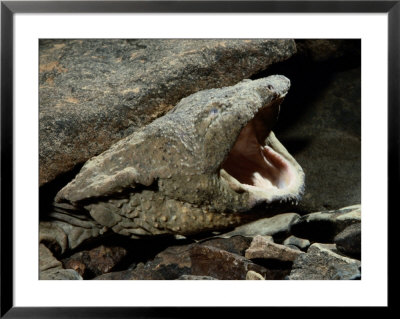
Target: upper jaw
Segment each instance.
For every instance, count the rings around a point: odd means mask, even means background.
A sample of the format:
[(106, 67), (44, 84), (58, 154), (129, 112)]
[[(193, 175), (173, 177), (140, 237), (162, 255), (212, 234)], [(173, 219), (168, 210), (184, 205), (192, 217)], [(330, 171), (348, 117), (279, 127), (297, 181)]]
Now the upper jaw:
[(273, 104), (263, 108), (259, 111), (251, 121), (243, 128), (229, 154), (222, 164), (220, 170), (220, 178), (224, 180), (232, 190), (240, 193), (247, 192), (249, 195), (249, 204), (251, 207), (262, 202), (286, 201), (291, 200), (298, 201), (303, 193), (304, 185), (304, 173), (301, 167), (274, 135), (271, 128), (276, 121), (279, 111), (279, 105), (283, 98), (281, 95)]

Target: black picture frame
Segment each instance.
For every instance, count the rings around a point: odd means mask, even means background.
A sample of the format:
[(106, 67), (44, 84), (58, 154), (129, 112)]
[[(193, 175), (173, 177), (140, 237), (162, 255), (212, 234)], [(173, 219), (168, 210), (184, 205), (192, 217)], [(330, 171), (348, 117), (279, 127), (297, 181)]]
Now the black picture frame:
[[(399, 158), (400, 128), (399, 124), (400, 86), (400, 0), (395, 1), (1, 1), (1, 199), (1, 282), (1, 318), (136, 318), (166, 318), (189, 317), (203, 315), (228, 316), (227, 309), (219, 308), (204, 308), (200, 309), (173, 307), (164, 308), (98, 307), (65, 307), (61, 308), (39, 307), (32, 308), (14, 307), (13, 300), (13, 166), (13, 18), (15, 13), (98, 13), (147, 12), (170, 13), (214, 12), (219, 13), (228, 12), (313, 13), (388, 13), (388, 153), (388, 220), (392, 219), (390, 213), (395, 213), (395, 199), (398, 195), (399, 183)], [(235, 314), (249, 316), (249, 310), (233, 309)], [(267, 309), (269, 315), (278, 314), (277, 308)], [(258, 312), (264, 308), (252, 308)], [(389, 235), (388, 242), (390, 247), (391, 240)], [(390, 309), (391, 302), (389, 297), (388, 304)], [(394, 224), (389, 221), (388, 225)]]

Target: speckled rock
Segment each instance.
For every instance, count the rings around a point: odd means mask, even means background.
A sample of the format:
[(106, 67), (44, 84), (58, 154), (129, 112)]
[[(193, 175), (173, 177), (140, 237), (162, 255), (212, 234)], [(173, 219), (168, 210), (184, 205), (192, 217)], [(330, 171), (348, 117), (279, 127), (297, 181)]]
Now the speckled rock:
[(112, 271), (121, 261), (125, 257), (127, 252), (125, 248), (119, 247), (106, 247), (102, 245), (100, 246), (88, 251), (83, 251), (76, 253), (62, 261), (65, 269), (73, 269), (79, 273), (82, 277), (87, 278), (100, 275)]
[(235, 254), (213, 247), (202, 245), (194, 245), (191, 250), (190, 255), (192, 263), (192, 274), (195, 275), (210, 276), (222, 280), (242, 280), (246, 279), (246, 275), (249, 270), (255, 271), (263, 276), (267, 276), (268, 270), (261, 266), (255, 264), (242, 256)]
[(350, 263), (352, 264), (346, 264), (336, 265), (335, 268), (336, 273), (332, 278), (332, 280), (361, 280), (361, 267), (356, 264)]
[(353, 224), (361, 222), (361, 205), (354, 205), (335, 210), (318, 212), (316, 212), (301, 216), (292, 226), (291, 231), (296, 236), (306, 238), (313, 241), (329, 243), (327, 242), (333, 242), (335, 236), (347, 227)]
[(306, 250), (310, 245), (310, 241), (307, 239), (299, 238), (295, 236), (292, 235), (290, 236), (284, 240), (283, 244), (289, 246), (295, 246), (302, 250)]
[(226, 238), (238, 235), (252, 237), (259, 235), (265, 236), (266, 235), (273, 236), (285, 234), (290, 233), (291, 225), (295, 223), (300, 219), (300, 215), (296, 213), (284, 213), (268, 218), (263, 218), (237, 227), (232, 231), (220, 235), (220, 237), (224, 237)]
[(76, 271), (71, 269), (67, 269), (53, 268), (54, 269), (49, 269), (45, 271), (40, 272), (39, 279), (42, 280), (82, 280), (83, 278)]
[(43, 185), (61, 174), (69, 171), (76, 165), (83, 162), (107, 149), (111, 144), (124, 137), (168, 111), (182, 98), (200, 90), (231, 85), (244, 79), (276, 62), (287, 59), (297, 51), (293, 40), (220, 40), (142, 39), (138, 40), (130, 39), (87, 39), (85, 40), (40, 40), (39, 49), (39, 184)]
[(361, 223), (356, 223), (347, 227), (341, 232), (335, 236), (334, 241), (337, 247), (338, 251), (346, 255), (350, 256), (354, 258), (361, 259)]
[(330, 280), (343, 278), (343, 272), (342, 265), (354, 264), (356, 266), (351, 269), (358, 269), (361, 263), (357, 260), (342, 256), (338, 254), (334, 251), (335, 245), (327, 245), (316, 243), (309, 247), (306, 253), (299, 255), (293, 264), (292, 270), (288, 278), (291, 280)]
[(267, 239), (262, 236), (255, 236), (250, 246), (245, 253), (245, 257), (248, 259), (260, 259), (258, 258), (267, 259), (271, 259), (283, 261), (292, 261), (296, 259), (300, 254), (303, 254), (303, 252), (289, 248), (287, 246), (274, 243)]

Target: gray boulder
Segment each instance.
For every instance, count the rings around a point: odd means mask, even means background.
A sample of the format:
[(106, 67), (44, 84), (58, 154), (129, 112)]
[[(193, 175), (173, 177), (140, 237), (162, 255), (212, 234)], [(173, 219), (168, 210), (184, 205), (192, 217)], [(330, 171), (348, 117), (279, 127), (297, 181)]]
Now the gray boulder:
[(340, 255), (335, 252), (335, 245), (327, 245), (316, 243), (309, 247), (306, 253), (299, 255), (293, 264), (292, 270), (288, 278), (291, 280), (330, 280), (349, 279), (353, 279), (353, 275), (359, 275), (360, 262), (357, 260), (345, 257)]

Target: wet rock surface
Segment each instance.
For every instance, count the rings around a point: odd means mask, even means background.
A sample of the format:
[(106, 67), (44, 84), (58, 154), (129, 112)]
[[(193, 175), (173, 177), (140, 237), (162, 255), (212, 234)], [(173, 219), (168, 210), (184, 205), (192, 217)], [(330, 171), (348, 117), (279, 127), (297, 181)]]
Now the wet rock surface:
[[(291, 89), (282, 107), (279, 121), (274, 130), (277, 136), (301, 165), (306, 173), (306, 190), (300, 204), (274, 214), (269, 213), (257, 220), (225, 231), (182, 237), (136, 239), (113, 237), (106, 242), (99, 236), (95, 241), (66, 253), (68, 245), (68, 227), (45, 222), (40, 223), (39, 279), (95, 280), (361, 280), (361, 204), (361, 175), (360, 66), (358, 53), (359, 41), (350, 43), (343, 40), (296, 40), (297, 55), (292, 41), (269, 42), (261, 41), (212, 42), (202, 46), (187, 42), (155, 45), (159, 52), (149, 53), (155, 46), (141, 40), (121, 42), (120, 48), (107, 41), (100, 47), (93, 41), (79, 43), (72, 51), (69, 41), (41, 42), (40, 77), (41, 120), (40, 135), (40, 178), (42, 202), (55, 195), (53, 188), (57, 191), (71, 180), (76, 173), (73, 168), (133, 131), (163, 114), (181, 98), (199, 90), (230, 85), (246, 78), (256, 79), (272, 74), (283, 74), (291, 80)], [(105, 78), (108, 82), (107, 86), (99, 85)], [(79, 64), (72, 63), (81, 54)], [(73, 83), (88, 83), (77, 86)], [(66, 172), (65, 177), (56, 177)], [(95, 65), (100, 68), (93, 72)]]

